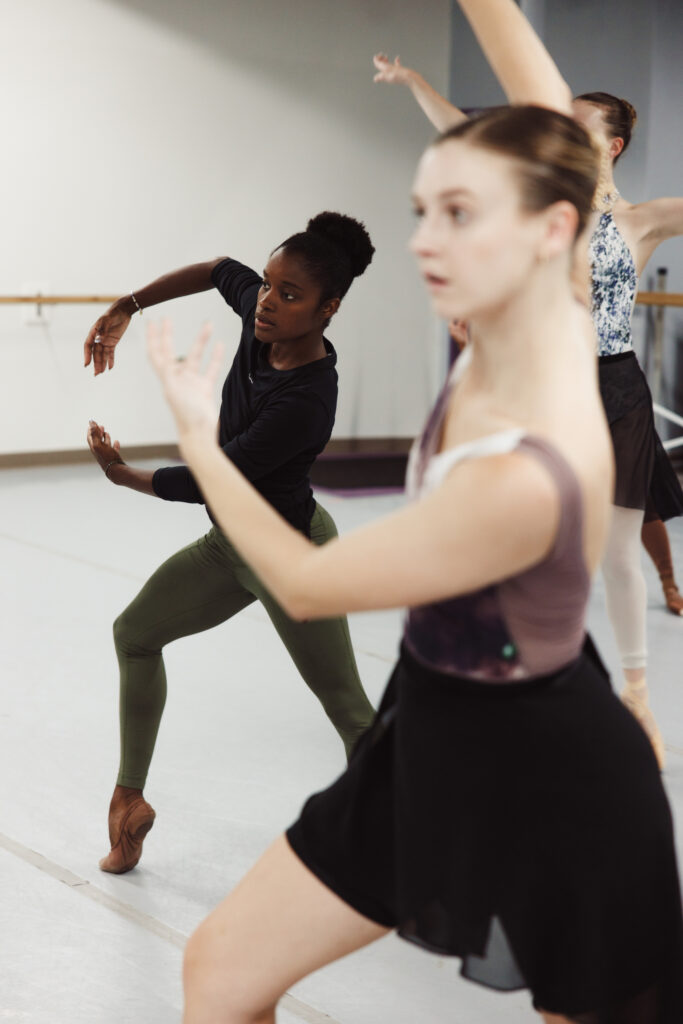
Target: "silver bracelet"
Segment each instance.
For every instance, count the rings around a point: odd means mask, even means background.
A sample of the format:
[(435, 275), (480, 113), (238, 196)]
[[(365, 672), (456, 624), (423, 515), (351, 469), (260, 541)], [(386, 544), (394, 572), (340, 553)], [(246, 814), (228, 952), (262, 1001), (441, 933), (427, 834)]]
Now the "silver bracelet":
[(112, 466), (116, 464), (125, 464), (124, 460), (120, 459), (115, 459), (110, 461), (104, 468), (104, 473), (108, 480), (109, 478), (109, 471)]
[(131, 291), (130, 295), (133, 300), (136, 307), (140, 314), (142, 315), (143, 311), (143, 309), (138, 302), (136, 297), (134, 293)]

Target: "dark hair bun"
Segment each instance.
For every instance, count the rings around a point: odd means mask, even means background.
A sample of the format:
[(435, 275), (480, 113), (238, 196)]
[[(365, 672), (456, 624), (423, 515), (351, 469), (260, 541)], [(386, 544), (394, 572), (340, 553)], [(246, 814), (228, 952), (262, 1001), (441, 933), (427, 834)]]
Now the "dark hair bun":
[(307, 232), (324, 237), (327, 241), (345, 254), (349, 262), (353, 277), (357, 277), (363, 273), (371, 262), (375, 250), (364, 224), (352, 217), (339, 213), (326, 211), (320, 213), (308, 221)]

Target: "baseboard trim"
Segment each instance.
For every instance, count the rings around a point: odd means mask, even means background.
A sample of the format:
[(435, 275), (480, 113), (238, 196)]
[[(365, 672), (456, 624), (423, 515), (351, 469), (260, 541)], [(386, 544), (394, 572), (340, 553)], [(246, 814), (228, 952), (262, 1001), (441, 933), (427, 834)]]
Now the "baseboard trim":
[[(83, 464), (93, 461), (93, 457), (88, 448), (49, 451), (0, 454), (0, 469), (8, 469)], [(126, 446), (126, 458), (131, 461), (154, 458), (162, 458), (179, 459), (179, 453), (177, 444), (151, 444), (151, 445)]]
[[(314, 486), (336, 491), (355, 490), (394, 489), (403, 487), (408, 455), (412, 442), (411, 438), (341, 438), (331, 440), (312, 468), (311, 479)], [(50, 451), (0, 454), (0, 470), (9, 469), (84, 464), (92, 461), (92, 456), (87, 448)], [(171, 443), (126, 446), (125, 455), (130, 461), (155, 459), (176, 460), (180, 458), (177, 444)], [(675, 452), (674, 465), (681, 475), (683, 463)]]
[[(312, 468), (311, 479), (314, 486), (334, 490), (382, 489), (402, 487), (405, 475), (406, 462), (412, 438), (341, 438), (331, 440)], [(85, 464), (92, 461), (92, 454), (85, 448), (77, 449), (0, 454), (0, 470)], [(126, 459), (131, 461), (156, 459), (175, 460), (180, 458), (177, 444), (151, 444), (125, 447)]]

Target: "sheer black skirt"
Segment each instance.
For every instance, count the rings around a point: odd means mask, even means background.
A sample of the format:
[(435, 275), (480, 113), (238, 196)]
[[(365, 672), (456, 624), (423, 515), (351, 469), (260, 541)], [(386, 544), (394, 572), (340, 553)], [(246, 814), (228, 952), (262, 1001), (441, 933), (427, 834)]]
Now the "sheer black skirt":
[(615, 695), (589, 639), (581, 659), (556, 674), (529, 682), (488, 684), (445, 675), (423, 667), (404, 648), (370, 731), (362, 738), (346, 772), (330, 788), (310, 798), (287, 835), (294, 852), (330, 889), (361, 913), (432, 952), (460, 957), (464, 976), (501, 991), (529, 987), (538, 1008), (567, 1016), (578, 1024), (680, 1024), (683, 1019), (683, 926), (670, 811), (650, 744), (642, 730)]
[(655, 429), (652, 397), (644, 374), (633, 351), (599, 358), (599, 384), (613, 442), (616, 466), (615, 504), (626, 508), (645, 509), (645, 521), (658, 518), (665, 520), (683, 514), (683, 492), (670, 460)]

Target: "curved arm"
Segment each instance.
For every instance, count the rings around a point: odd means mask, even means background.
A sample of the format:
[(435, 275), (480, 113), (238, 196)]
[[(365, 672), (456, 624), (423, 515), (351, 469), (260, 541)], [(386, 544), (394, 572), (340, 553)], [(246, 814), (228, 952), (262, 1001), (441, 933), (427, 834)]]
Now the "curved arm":
[(134, 290), (137, 306), (131, 294), (119, 298), (110, 308), (110, 312), (115, 309), (132, 317), (140, 308), (144, 309), (166, 301), (208, 290), (213, 287), (212, 272), (224, 257), (210, 261), (188, 265), (165, 274), (139, 289)]
[(464, 594), (520, 572), (543, 559), (553, 543), (559, 520), (559, 496), (546, 470), (528, 455), (516, 452), (460, 464), (435, 493), (371, 524), (318, 548), (287, 524), (235, 469), (204, 431), (180, 435), (181, 450), (222, 529), (289, 615), (296, 620), (324, 618), (355, 611), (415, 606)]
[(318, 548), (285, 522), (231, 463), (214, 441), (215, 410), (213, 393), (221, 360), (221, 346), (214, 346), (205, 371), (201, 365), (210, 331), (205, 327), (183, 361), (176, 360), (169, 323), (165, 322), (160, 333), (153, 323), (148, 327), (148, 351), (176, 420), (182, 454), (220, 526), (288, 614), (295, 619), (326, 618), (343, 612), (417, 605), (468, 592), (513, 575), (541, 561), (551, 548), (558, 528), (560, 505), (558, 490), (545, 467), (527, 453), (519, 452), (461, 462), (433, 494), (366, 528)]
[(532, 104), (549, 107), (571, 116), (572, 93), (544, 45), (514, 0), (458, 0), (462, 9), (508, 99), (511, 104)]
[(111, 466), (107, 474), (108, 478), (112, 483), (152, 496), (157, 496), (152, 484), (153, 472), (136, 469), (124, 462)]
[(99, 317), (89, 331), (84, 344), (84, 367), (93, 363), (95, 376), (114, 367), (116, 347), (127, 329), (134, 314), (150, 306), (179, 297), (206, 291), (213, 287), (212, 271), (223, 259), (190, 265), (161, 276), (149, 284), (116, 300), (103, 315)]
[(90, 419), (87, 435), (87, 442), (95, 460), (103, 471), (109, 481), (149, 495), (156, 495), (152, 482), (153, 474), (149, 471), (137, 470), (127, 464), (122, 457), (118, 440), (112, 442), (111, 436), (102, 425)]
[(384, 82), (392, 84), (402, 84), (408, 86), (418, 104), (434, 127), (441, 133), (467, 119), (467, 115), (442, 96), (415, 70), (403, 66), (397, 56), (393, 63), (383, 54), (376, 54), (373, 59), (377, 72), (374, 78), (374, 82)]
[(653, 199), (641, 205), (640, 214), (645, 232), (645, 239), (653, 241), (657, 245), (663, 241), (683, 234), (683, 198), (679, 197)]

